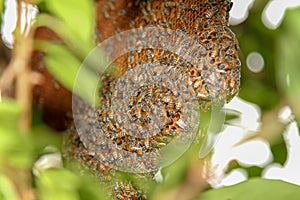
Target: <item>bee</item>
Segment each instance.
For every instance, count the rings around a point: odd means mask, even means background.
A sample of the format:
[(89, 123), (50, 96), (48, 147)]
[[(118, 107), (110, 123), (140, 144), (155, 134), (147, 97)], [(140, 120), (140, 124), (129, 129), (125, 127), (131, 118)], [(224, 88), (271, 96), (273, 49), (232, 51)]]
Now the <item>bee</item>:
[(106, 135), (110, 134), (109, 133), (109, 130), (107, 129), (103, 129), (103, 133)]
[(202, 80), (198, 79), (196, 79), (193, 86), (196, 90), (202, 83)]
[(143, 139), (144, 140), (144, 144), (147, 150), (148, 148), (149, 150), (149, 138), (148, 137)]
[(89, 158), (88, 156), (83, 156), (85, 155), (81, 156), (81, 159), (85, 162), (86, 162), (90, 159)]
[(153, 102), (152, 101), (148, 101), (147, 103), (149, 108), (151, 108), (153, 106)]
[(108, 98), (104, 98), (103, 100), (103, 104), (107, 106), (111, 105), (110, 104), (110, 99)]
[(110, 111), (109, 109), (108, 116), (111, 120), (112, 118), (113, 120), (114, 111), (112, 108)]
[(114, 150), (113, 148), (111, 152), (113, 157), (116, 161), (118, 158), (118, 152), (116, 148), (114, 148)]
[(117, 199), (121, 200), (125, 200), (124, 196), (119, 193), (118, 193), (115, 195)]
[(166, 112), (168, 112), (169, 116), (173, 116), (177, 114), (176, 113), (173, 109), (170, 109)]
[(106, 156), (102, 153), (99, 153), (98, 156), (100, 161), (105, 163), (107, 160)]
[(152, 87), (148, 87), (147, 90), (146, 90), (148, 95), (152, 95), (153, 93), (153, 88)]
[(120, 130), (120, 132), (119, 130), (117, 134), (119, 138), (125, 137), (126, 136), (126, 132), (122, 130)]
[(162, 101), (166, 103), (170, 103), (171, 101), (171, 99), (169, 95), (165, 95), (162, 99)]
[(108, 182), (112, 180), (112, 177), (110, 175), (106, 175), (108, 176), (105, 176), (104, 180)]
[(230, 81), (230, 87), (234, 87), (236, 84), (236, 79), (235, 78), (231, 78)]
[(156, 139), (158, 142), (162, 142), (163, 139), (161, 135), (157, 135)]
[(143, 126), (140, 124), (138, 124), (137, 127), (138, 130), (141, 134), (143, 131)]
[(224, 33), (224, 37), (229, 38), (227, 39), (233, 40), (234, 36), (233, 32), (227, 27), (224, 27), (224, 31), (225, 29)]
[(107, 112), (103, 110), (101, 113), (101, 116), (105, 118), (107, 117)]
[(118, 152), (117, 154), (117, 158), (118, 160), (122, 160), (123, 158), (122, 154), (120, 153), (122, 152)]
[(134, 102), (134, 96), (130, 96), (129, 101), (129, 106), (133, 106)]
[(142, 148), (138, 147), (132, 147), (132, 150), (136, 152), (138, 155), (142, 155), (143, 151), (142, 152)]
[(171, 136), (175, 136), (176, 135), (176, 131), (171, 129), (170, 131), (169, 129), (169, 135)]
[(218, 49), (213, 49), (211, 52), (211, 56), (212, 58), (216, 58), (218, 55)]
[(193, 82), (190, 77), (191, 76), (187, 76), (186, 78), (186, 82), (190, 87), (193, 83)]
[(107, 141), (107, 145), (111, 147), (112, 145), (113, 147), (114, 141), (112, 139), (108, 139)]
[(126, 144), (124, 145), (124, 149), (125, 149), (130, 152), (134, 151), (133, 150), (133, 147), (131, 145)]
[(176, 101), (175, 104), (175, 109), (180, 110), (182, 108), (182, 104), (181, 101)]
[(206, 89), (204, 85), (203, 87), (201, 87), (197, 88), (197, 97), (202, 98), (204, 99), (208, 97), (208, 95), (209, 95), (207, 90)]
[(120, 128), (119, 124), (115, 123), (114, 125), (117, 130), (121, 129)]
[(176, 6), (176, 2), (174, 1), (168, 1), (166, 2), (165, 3), (165, 7), (167, 8), (171, 7), (175, 7)]
[(171, 142), (170, 141), (170, 139), (168, 137), (164, 136), (163, 135), (163, 140), (162, 140), (164, 144)]
[(132, 131), (127, 131), (127, 135), (130, 137), (134, 136), (133, 135)]
[(179, 119), (176, 123), (180, 128), (185, 129), (187, 126), (185, 122), (181, 119)]
[(138, 162), (136, 167), (138, 167), (136, 168), (142, 172), (146, 170), (145, 165), (139, 162)]
[(148, 122), (152, 119), (148, 116), (150, 115), (149, 112), (150, 111), (145, 111), (144, 114), (144, 119), (147, 123)]
[(168, 128), (164, 128), (162, 132), (163, 134), (164, 135), (169, 135), (169, 132)]
[(103, 171), (107, 170), (106, 169), (105, 165), (101, 164), (103, 163), (98, 163), (97, 165), (97, 169)]
[(114, 125), (112, 125), (114, 124), (110, 122), (107, 124), (107, 128), (113, 131), (116, 131), (116, 129)]
[(127, 182), (124, 188), (124, 189), (126, 192), (130, 192), (132, 187), (131, 186), (131, 185), (128, 181), (128, 184)]
[(121, 125), (122, 124), (122, 120), (121, 115), (117, 113), (115, 116), (116, 120), (117, 123)]
[(159, 142), (161, 143), (157, 143), (157, 147), (160, 148), (162, 148), (166, 146), (166, 143), (165, 143)]
[[(129, 121), (133, 120), (133, 116), (132, 113), (128, 112), (127, 115), (129, 119)], [(129, 126), (129, 122), (126, 121), (125, 124), (127, 126)]]
[(138, 103), (142, 102), (143, 98), (142, 94), (141, 96), (140, 94), (137, 98), (137, 103)]
[(142, 148), (140, 148), (136, 150), (136, 152), (138, 155), (142, 155), (143, 153), (143, 152)]
[(140, 119), (141, 117), (141, 109), (139, 108), (138, 107), (135, 111), (135, 115), (137, 119)]

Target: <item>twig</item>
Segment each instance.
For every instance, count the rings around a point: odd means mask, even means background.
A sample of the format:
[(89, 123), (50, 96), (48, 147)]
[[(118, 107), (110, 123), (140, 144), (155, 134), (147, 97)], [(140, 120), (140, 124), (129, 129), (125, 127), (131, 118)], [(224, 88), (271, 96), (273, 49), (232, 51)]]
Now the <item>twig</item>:
[[(28, 64), (31, 58), (33, 38), (33, 33), (30, 23), (26, 17), (24, 24), (25, 29), (21, 30), (22, 6), (22, 2), (27, 3), (27, 0), (17, 0), (17, 23), (15, 31), (14, 30), (15, 42), (12, 58), (8, 66), (4, 72), (0, 80), (0, 84), (1, 92), (4, 93), (12, 88), (14, 81), (16, 81), (16, 89), (15, 93), (16, 99), (20, 105), (22, 107), (23, 111), (18, 124), (20, 129), (23, 133), (27, 133), (30, 131), (31, 123), (31, 115), (32, 93), (31, 72), (30, 68)], [(25, 13), (28, 16), (28, 8), (24, 7)]]

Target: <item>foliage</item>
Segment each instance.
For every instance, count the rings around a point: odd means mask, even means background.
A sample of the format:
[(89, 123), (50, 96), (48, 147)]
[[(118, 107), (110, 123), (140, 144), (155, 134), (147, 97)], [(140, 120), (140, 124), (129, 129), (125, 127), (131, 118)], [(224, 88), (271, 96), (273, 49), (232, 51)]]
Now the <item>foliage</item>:
[(240, 183), (236, 185), (224, 187), (219, 189), (210, 190), (202, 194), (198, 200), (250, 200), (254, 199), (259, 200), (263, 200), (267, 199), (278, 200), (286, 199), (295, 200), (299, 198), (300, 192), (300, 187), (295, 185), (278, 180), (269, 180), (258, 178), (254, 178), (247, 181)]

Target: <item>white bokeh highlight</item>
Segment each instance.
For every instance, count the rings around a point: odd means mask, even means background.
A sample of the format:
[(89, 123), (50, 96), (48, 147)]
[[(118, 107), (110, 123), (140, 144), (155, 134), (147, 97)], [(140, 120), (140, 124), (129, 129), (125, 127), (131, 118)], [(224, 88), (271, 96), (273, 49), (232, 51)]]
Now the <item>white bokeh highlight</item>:
[(269, 1), (264, 10), (262, 14), (262, 21), (267, 28), (271, 29), (275, 29), (279, 27), (283, 19), (286, 9), (297, 6), (300, 6), (300, 0), (271, 0), (273, 1)]
[[(263, 177), (265, 178), (274, 179), (278, 179), (286, 181), (295, 184), (300, 185), (300, 175), (299, 171), (300, 167), (300, 158), (299, 154), (300, 150), (300, 139), (298, 126), (296, 121), (291, 121), (293, 122), (290, 122), (284, 134), (284, 138), (287, 146), (288, 156), (287, 154), (287, 159), (284, 165), (282, 167), (281, 165), (276, 163), (272, 164), (265, 168), (263, 172)], [(290, 108), (288, 107), (284, 107), (280, 112), (279, 119), (285, 119), (284, 123), (285, 122), (286, 122), (292, 118), (293, 118), (293, 114), (290, 112)]]
[(230, 121), (229, 123), (219, 135), (219, 140), (215, 146), (215, 150), (212, 159), (212, 168), (214, 175), (208, 182), (215, 188), (216, 188), (228, 185), (232, 185), (243, 181), (247, 179), (247, 172), (242, 170), (236, 170), (228, 174), (225, 173), (231, 160), (237, 160), (242, 166), (257, 166), (264, 167), (268, 165), (273, 159), (269, 144), (268, 142), (260, 138), (252, 139), (246, 142), (241, 142), (250, 136), (260, 129), (261, 121), (261, 113), (260, 108), (256, 105), (248, 102), (236, 96), (230, 103), (225, 106), (226, 109), (231, 110), (236, 110), (239, 114), (238, 118)]
[(243, 169), (235, 169), (225, 175), (220, 184), (219, 184), (215, 187), (218, 188), (224, 186), (228, 186), (232, 185), (237, 184), (246, 180), (247, 180), (248, 176), (247, 171)]
[(246, 62), (248, 69), (253, 72), (258, 73), (262, 71), (264, 67), (264, 59), (262, 55), (260, 53), (256, 52), (251, 52), (247, 57)]
[(230, 16), (229, 21), (230, 25), (237, 25), (241, 23), (247, 19), (249, 14), (249, 10), (250, 10), (253, 4), (254, 0), (232, 0), (233, 4), (233, 6), (230, 12)]

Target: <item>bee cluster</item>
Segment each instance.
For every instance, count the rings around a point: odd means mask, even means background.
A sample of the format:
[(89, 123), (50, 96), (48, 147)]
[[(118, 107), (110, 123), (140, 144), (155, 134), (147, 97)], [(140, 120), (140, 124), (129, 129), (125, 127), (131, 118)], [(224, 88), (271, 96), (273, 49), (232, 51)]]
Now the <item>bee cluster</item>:
[[(75, 102), (79, 108), (77, 113), (72, 113), (82, 121), (71, 129), (68, 139), (71, 144), (66, 148), (65, 155), (67, 159), (81, 160), (86, 168), (93, 170), (100, 180), (109, 183), (112, 193), (116, 199), (133, 199), (146, 198), (144, 193), (130, 184), (118, 180), (116, 173), (123, 171), (142, 174), (142, 177), (151, 179), (161, 165), (161, 151), (170, 145), (186, 144), (194, 138), (198, 128), (198, 113), (199, 105), (205, 109), (209, 107), (213, 101), (217, 102), (223, 99), (229, 101), (238, 91), (240, 76), (240, 62), (238, 58), (238, 46), (236, 38), (228, 27), (228, 19), (231, 6), (230, 0), (209, 0), (189, 1), (145, 0), (130, 1), (126, 0), (106, 0), (97, 2), (97, 30), (94, 36), (99, 43), (111, 36), (133, 28), (130, 37), (124, 38), (117, 34), (114, 42), (107, 48), (108, 55), (125, 47), (128, 52), (115, 60), (116, 71), (101, 78), (103, 84), (100, 92), (101, 104), (94, 109), (79, 99)], [(141, 28), (153, 26), (164, 29), (162, 31), (139, 32)]]

